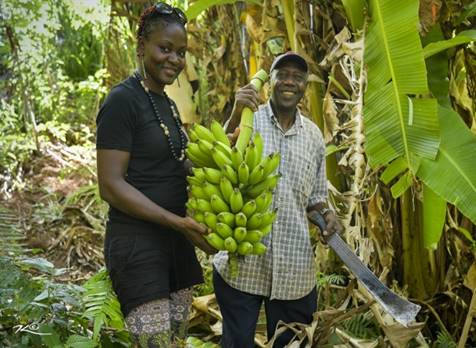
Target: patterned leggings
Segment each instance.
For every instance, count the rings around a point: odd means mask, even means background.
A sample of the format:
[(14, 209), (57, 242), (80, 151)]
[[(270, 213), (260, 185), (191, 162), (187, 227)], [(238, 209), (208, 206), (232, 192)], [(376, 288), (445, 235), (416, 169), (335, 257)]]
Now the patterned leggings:
[(141, 348), (160, 348), (183, 347), (186, 338), (187, 330), (187, 322), (192, 300), (192, 288), (177, 291), (170, 294), (170, 298), (165, 298), (152, 301), (141, 305), (133, 309), (125, 319), (129, 331), (132, 335), (134, 343)]

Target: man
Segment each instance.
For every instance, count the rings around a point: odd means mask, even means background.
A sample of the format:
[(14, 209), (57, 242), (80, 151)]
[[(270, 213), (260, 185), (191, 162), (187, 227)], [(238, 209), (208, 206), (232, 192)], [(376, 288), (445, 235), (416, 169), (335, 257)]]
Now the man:
[[(247, 256), (239, 261), (239, 275), (234, 277), (230, 275), (227, 252), (219, 252), (214, 259), (214, 286), (217, 300), (224, 318), (222, 344), (223, 348), (254, 348), (254, 335), (260, 307), (264, 300), (267, 323), (267, 332), (269, 340), (273, 335), (278, 321), (310, 323), (317, 308), (316, 275), (314, 256), (310, 240), (306, 212), (316, 210), (324, 216), (328, 226), (324, 236), (340, 231), (341, 227), (332, 210), (327, 209), (327, 182), (325, 174), (325, 146), (321, 132), (316, 125), (302, 115), (297, 107), (305, 92), (308, 76), (308, 66), (304, 58), (293, 52), (288, 52), (277, 57), (271, 67), (271, 97), (267, 103), (260, 105), (257, 91), (249, 84), (236, 93), (234, 108), (227, 127), (229, 133), (239, 125), (242, 108), (246, 106), (254, 110), (254, 129), (261, 134), (264, 140), (264, 154), (278, 152), (282, 155), (279, 171), (282, 175), (273, 196), (273, 207), (278, 209), (278, 215), (271, 232), (262, 241), (268, 248), (264, 256)], [(293, 333), (289, 330), (275, 341), (274, 347), (283, 347), (293, 338)]]

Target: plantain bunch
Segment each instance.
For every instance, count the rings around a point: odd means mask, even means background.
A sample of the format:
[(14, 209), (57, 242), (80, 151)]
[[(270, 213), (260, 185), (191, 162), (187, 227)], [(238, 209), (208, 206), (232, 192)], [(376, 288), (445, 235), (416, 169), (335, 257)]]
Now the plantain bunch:
[(226, 250), (231, 255), (263, 255), (266, 251), (266, 247), (260, 240), (271, 231), (272, 226), (278, 211), (270, 209), (272, 201), (272, 193), (278, 182), (280, 175), (276, 171), (280, 162), (280, 154), (276, 153), (263, 157), (263, 139), (259, 133), (254, 133), (243, 152), (236, 146), (232, 146), (222, 126), (216, 121), (212, 121), (209, 129), (198, 124), (193, 126), (189, 131), (190, 141), (186, 150), (187, 156), (194, 163), (193, 175), (187, 177), (189, 188), (189, 199), (187, 203), (187, 208), (190, 214), (195, 220), (208, 226), (213, 232), (206, 236), (208, 243), (218, 250)]

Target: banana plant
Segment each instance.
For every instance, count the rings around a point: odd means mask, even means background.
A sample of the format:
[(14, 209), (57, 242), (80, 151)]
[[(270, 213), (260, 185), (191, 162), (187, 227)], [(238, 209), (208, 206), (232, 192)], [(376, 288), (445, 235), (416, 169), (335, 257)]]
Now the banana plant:
[(422, 158), (435, 159), (440, 140), (436, 98), (430, 98), (422, 46), (418, 32), (418, 1), (410, 0), (396, 1), (382, 0), (370, 0), (371, 21), (366, 38), (364, 61), (367, 65), (368, 85), (364, 103), (364, 115), (366, 139), (366, 150), (371, 167), (388, 166), (381, 177), (386, 184), (400, 176), (391, 189), (394, 198), (398, 197), (406, 191), (412, 184)]

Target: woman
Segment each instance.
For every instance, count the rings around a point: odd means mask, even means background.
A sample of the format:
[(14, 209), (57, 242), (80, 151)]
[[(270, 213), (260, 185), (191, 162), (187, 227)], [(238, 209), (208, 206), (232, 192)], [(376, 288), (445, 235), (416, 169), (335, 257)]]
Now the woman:
[(97, 165), (100, 196), (109, 203), (110, 208), (106, 231), (105, 252), (106, 264), (125, 317), (126, 323), (136, 343), (141, 347), (172, 347), (185, 337), (187, 318), (192, 299), (192, 286), (203, 281), (201, 269), (196, 257), (193, 244), (208, 253), (214, 252), (202, 236), (208, 232), (206, 227), (185, 216), (186, 189), (185, 148), (187, 139), (181, 124), (176, 106), (165, 94), (164, 87), (175, 80), (184, 67), (187, 38), (185, 26), (186, 18), (182, 11), (162, 2), (145, 10), (141, 16), (137, 36), (138, 70), (130, 77), (113, 88), (100, 109), (97, 120)]

